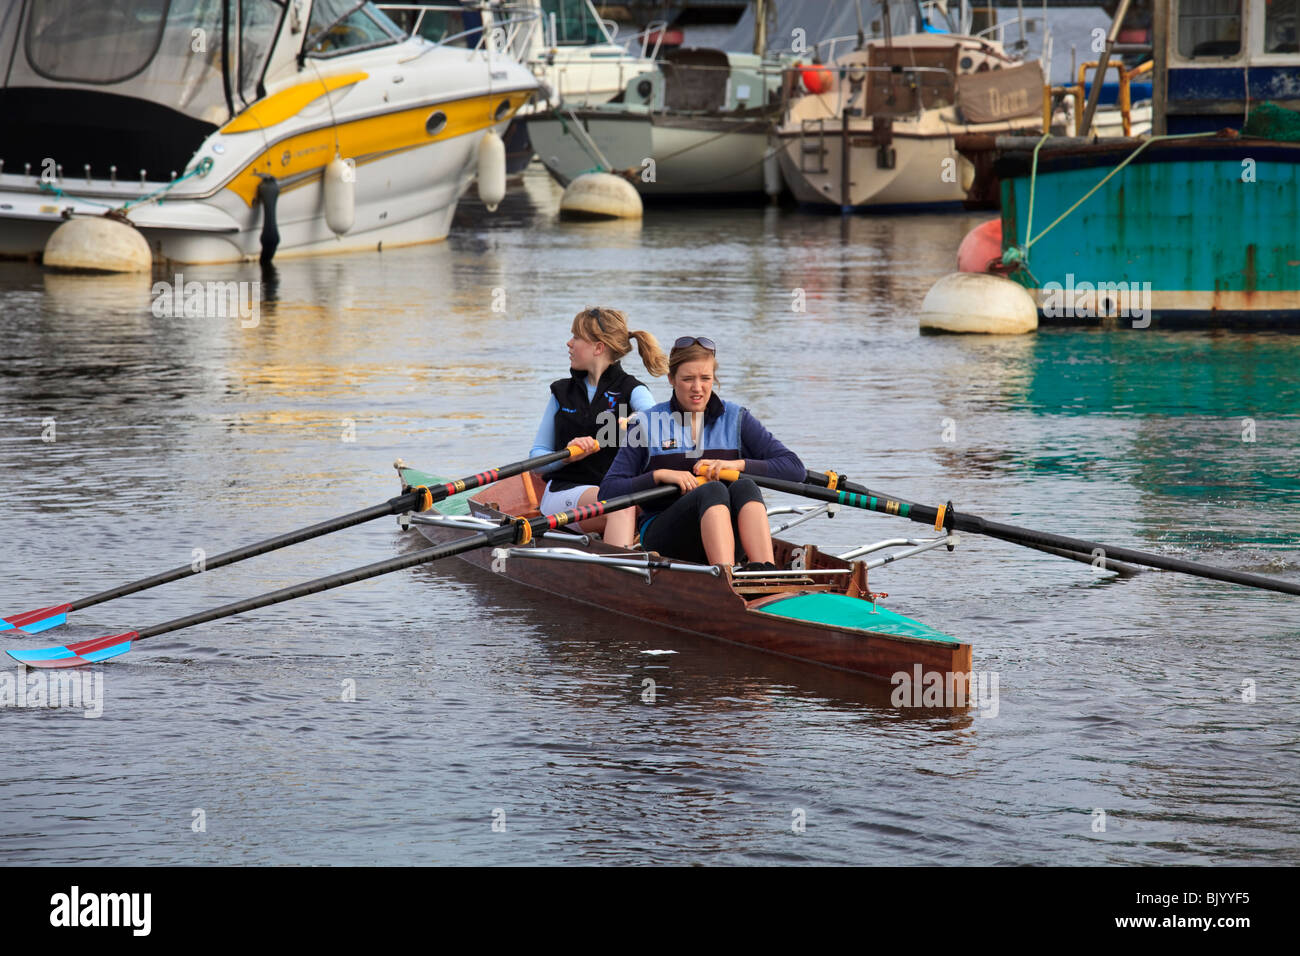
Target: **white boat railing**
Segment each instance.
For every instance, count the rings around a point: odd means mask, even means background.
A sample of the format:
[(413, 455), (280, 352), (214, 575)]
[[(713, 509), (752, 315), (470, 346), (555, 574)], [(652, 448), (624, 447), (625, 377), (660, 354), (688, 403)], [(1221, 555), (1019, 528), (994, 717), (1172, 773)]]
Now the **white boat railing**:
[[(850, 104), (864, 94), (861, 85), (868, 73), (883, 73), (906, 78), (914, 89), (920, 90), (919, 77), (924, 74), (941, 74), (946, 83), (931, 87), (949, 91), (948, 101), (945, 105), (951, 106), (956, 100), (956, 74), (947, 68), (939, 67), (905, 66), (895, 68), (887, 65), (870, 66), (856, 64), (851, 66), (819, 66), (818, 69), (829, 71), (839, 79), (834, 92), (834, 105), (829, 116), (817, 119), (804, 119), (804, 124), (813, 124), (841, 118), (847, 108), (853, 117), (857, 117), (865, 114), (854, 112)], [(925, 107), (924, 99), (918, 92), (915, 111), (890, 113), (894, 119), (920, 119), (926, 111), (937, 107)], [(794, 96), (786, 106), (787, 110), (798, 96)]]
[[(666, 20), (652, 21), (641, 31), (630, 38), (626, 48), (631, 52), (630, 45), (640, 40), (640, 51), (639, 56), (643, 59), (656, 59), (661, 49), (664, 37), (669, 25)], [(653, 36), (654, 40), (653, 50), (650, 49), (650, 40)]]
[[(409, 20), (408, 36), (421, 37), (434, 47), (461, 47), (458, 41), (473, 39), (473, 45), (464, 44), (471, 56), (476, 53), (508, 54), (521, 63), (526, 63), (534, 35), (542, 26), (541, 11), (508, 4), (456, 5), (436, 5), (379, 3), (377, 7), (401, 25)], [(435, 39), (423, 36), (421, 30), (427, 13), (449, 13), (462, 15), (466, 12), (477, 12), (485, 16), (482, 25)]]
[[(955, 39), (966, 37), (993, 43), (1017, 57), (1023, 56), (1030, 44), (1026, 34), (1036, 33), (1042, 36), (1044, 49), (1050, 48), (1051, 40), (1050, 24), (1044, 14), (1019, 14), (971, 34), (971, 19), (968, 8), (960, 32), (942, 33), (933, 34), (936, 40), (946, 36)], [(831, 64), (840, 56), (859, 49), (859, 38), (857, 33), (820, 40), (814, 47), (814, 63)], [(1019, 27), (1020, 38), (1008, 43), (1006, 37), (1015, 27)], [(884, 39), (880, 34), (864, 34), (863, 39), (867, 41)], [(931, 2), (922, 5), (927, 12), (938, 4)]]

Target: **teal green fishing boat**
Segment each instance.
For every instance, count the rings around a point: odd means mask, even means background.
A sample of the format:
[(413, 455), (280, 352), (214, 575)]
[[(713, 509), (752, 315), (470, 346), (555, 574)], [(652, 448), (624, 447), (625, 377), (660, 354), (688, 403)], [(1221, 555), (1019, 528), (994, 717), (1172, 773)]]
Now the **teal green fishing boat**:
[(1300, 79), (1295, 9), (1258, 0), (1156, 0), (1153, 28), (1155, 118), (1152, 138), (1091, 142), (1075, 138), (1002, 138), (995, 170), (1001, 180), (1003, 267), (1035, 295), (1042, 324), (1115, 324), (1125, 327), (1219, 326), (1245, 328), (1300, 327)]

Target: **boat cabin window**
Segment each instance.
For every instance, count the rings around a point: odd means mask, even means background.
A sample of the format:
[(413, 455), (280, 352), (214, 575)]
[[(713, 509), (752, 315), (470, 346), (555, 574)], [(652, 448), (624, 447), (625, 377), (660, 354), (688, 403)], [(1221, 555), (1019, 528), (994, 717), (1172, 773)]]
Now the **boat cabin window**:
[(307, 54), (316, 57), (329, 57), (395, 42), (404, 37), (403, 32), (382, 12), (371, 3), (354, 0), (317, 0), (313, 5), (307, 40)]
[(1265, 6), (1264, 35), (1264, 53), (1300, 53), (1300, 41), (1297, 34), (1297, 21), (1300, 17), (1300, 0), (1268, 0)]
[[(165, 28), (177, 31), (183, 20), (184, 28), (201, 30), (195, 39), (213, 37), (212, 50), (219, 49), (221, 12), (219, 4), (196, 2), (169, 4), (168, 0), (125, 0), (112, 4), (86, 4), (80, 0), (46, 0), (32, 3), (25, 36), (25, 51), (32, 68), (47, 79), (92, 84), (120, 83), (142, 72), (158, 56)], [(169, 23), (168, 7), (173, 6)], [(190, 43), (183, 48), (188, 54)]]
[(597, 16), (587, 0), (541, 0), (544, 35), (550, 43), (560, 46), (571, 45), (594, 45), (606, 41)]
[(1241, 52), (1242, 0), (1179, 0), (1177, 13), (1178, 53), (1182, 58), (1221, 58), (1234, 56)]

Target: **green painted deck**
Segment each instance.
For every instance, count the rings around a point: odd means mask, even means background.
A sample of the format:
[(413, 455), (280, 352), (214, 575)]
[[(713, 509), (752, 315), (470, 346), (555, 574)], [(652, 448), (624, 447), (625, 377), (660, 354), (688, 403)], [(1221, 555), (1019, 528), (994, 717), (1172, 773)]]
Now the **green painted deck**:
[(782, 599), (753, 610), (758, 612), (837, 627), (881, 632), (897, 636), (929, 640), (951, 644), (960, 643), (956, 638), (880, 606), (873, 607), (870, 602), (842, 594), (828, 593), (811, 593)]
[[(480, 489), (471, 489), (438, 502), (434, 506), (437, 511), (445, 515), (470, 515), (469, 498)], [(408, 485), (413, 487), (423, 485), (432, 486), (445, 484), (448, 479), (410, 468), (404, 468), (400, 470), (401, 479)]]

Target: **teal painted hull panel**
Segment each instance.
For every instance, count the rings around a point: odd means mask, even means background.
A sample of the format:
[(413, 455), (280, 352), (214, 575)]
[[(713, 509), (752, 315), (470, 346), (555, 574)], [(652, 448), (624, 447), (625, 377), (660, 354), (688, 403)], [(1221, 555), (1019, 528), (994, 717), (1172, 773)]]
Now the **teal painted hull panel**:
[[(1300, 144), (1214, 139), (1153, 144), (1029, 248), (1027, 264), (1033, 278), (1019, 272), (1017, 280), (1038, 291), (1044, 322), (1097, 320), (1097, 315), (1060, 315), (1079, 285), (1130, 290), (1136, 311), (1143, 295), (1157, 319), (1200, 317), (1213, 324), (1300, 323)], [(1040, 234), (1133, 152), (1134, 145), (1081, 147), (1041, 151), (1034, 193), (1033, 230)], [(1030, 202), (1029, 153), (1006, 153), (1002, 164), (1003, 247), (1024, 245)], [(1105, 307), (1105, 295), (1090, 303), (1079, 304)]]

